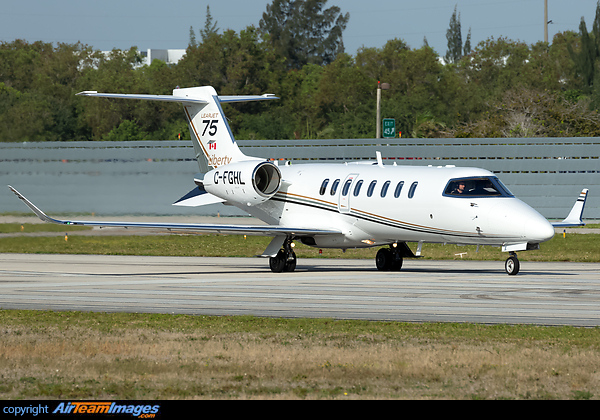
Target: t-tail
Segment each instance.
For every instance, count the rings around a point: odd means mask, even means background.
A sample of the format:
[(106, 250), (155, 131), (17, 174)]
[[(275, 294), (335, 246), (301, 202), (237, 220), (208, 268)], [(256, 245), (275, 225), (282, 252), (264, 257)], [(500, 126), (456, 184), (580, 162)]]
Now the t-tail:
[(182, 103), (185, 115), (188, 122), (194, 150), (201, 172), (205, 173), (212, 169), (233, 163), (260, 159), (244, 155), (237, 145), (220, 103), (257, 101), (279, 99), (273, 95), (268, 94), (262, 95), (220, 96), (212, 86), (173, 89), (173, 95), (122, 94), (106, 93), (99, 93), (95, 91), (87, 91), (77, 94), (84, 96), (124, 99), (132, 99)]
[(262, 203), (272, 197), (278, 190), (281, 184), (281, 174), (277, 166), (263, 158), (246, 156), (238, 147), (221, 106), (222, 103), (271, 100), (278, 98), (271, 94), (230, 96), (218, 95), (215, 89), (210, 86), (174, 89), (172, 95), (126, 94), (102, 93), (95, 91), (87, 91), (77, 94), (84, 96), (120, 99), (131, 99), (181, 103), (188, 122), (195, 154), (200, 170), (194, 178), (195, 188), (173, 204), (180, 206), (200, 206), (228, 201), (234, 205), (251, 206)]

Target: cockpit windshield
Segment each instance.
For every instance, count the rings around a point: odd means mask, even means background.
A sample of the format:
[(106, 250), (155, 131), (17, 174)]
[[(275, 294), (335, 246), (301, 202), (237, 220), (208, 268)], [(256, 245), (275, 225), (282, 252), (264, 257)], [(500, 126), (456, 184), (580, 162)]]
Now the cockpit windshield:
[(455, 197), (513, 197), (513, 195), (503, 183), (496, 177), (470, 177), (468, 178), (453, 179), (448, 182), (443, 195)]

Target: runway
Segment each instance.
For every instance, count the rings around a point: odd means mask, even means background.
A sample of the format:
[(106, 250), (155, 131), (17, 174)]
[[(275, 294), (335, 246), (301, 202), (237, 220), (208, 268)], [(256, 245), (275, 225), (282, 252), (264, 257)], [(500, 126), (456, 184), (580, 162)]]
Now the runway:
[(505, 275), (503, 262), (406, 260), (401, 272), (377, 272), (372, 260), (300, 259), (295, 273), (271, 273), (266, 259), (69, 255), (0, 254), (0, 309), (33, 309), (221, 315), (250, 315), (270, 317), (324, 317), (342, 319), (387, 320), (414, 322), (457, 322), (592, 326), (600, 326), (600, 263), (550, 263), (522, 262), (519, 276)]

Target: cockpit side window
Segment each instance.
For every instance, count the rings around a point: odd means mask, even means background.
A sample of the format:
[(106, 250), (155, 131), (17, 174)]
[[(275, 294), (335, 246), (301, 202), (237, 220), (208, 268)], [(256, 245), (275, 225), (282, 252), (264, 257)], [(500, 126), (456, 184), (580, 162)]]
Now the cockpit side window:
[(468, 178), (453, 179), (449, 181), (442, 195), (456, 197), (513, 197), (512, 193), (505, 187), (497, 177), (472, 177)]

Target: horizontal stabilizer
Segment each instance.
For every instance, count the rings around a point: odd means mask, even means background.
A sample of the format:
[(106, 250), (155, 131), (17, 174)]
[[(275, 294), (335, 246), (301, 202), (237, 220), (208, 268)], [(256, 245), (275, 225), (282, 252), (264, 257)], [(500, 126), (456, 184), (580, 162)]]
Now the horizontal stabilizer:
[(583, 213), (588, 194), (588, 189), (583, 189), (580, 194), (569, 214), (562, 222), (555, 222), (551, 224), (555, 227), (569, 227), (584, 226), (585, 224), (582, 220)]
[[(96, 91), (84, 91), (77, 94), (77, 95), (82, 96), (108, 98), (115, 99), (126, 99), (143, 100), (169, 102), (196, 104), (208, 104), (208, 101), (192, 96), (183, 96), (175, 95), (178, 90), (174, 90), (174, 95), (161, 95), (139, 94), (100, 93)], [(221, 95), (217, 96), (220, 103), (249, 102), (269, 100), (280, 99), (272, 94), (265, 94), (263, 95), (236, 95), (232, 96), (226, 95)]]
[(223, 103), (242, 102), (248, 102), (268, 100), (275, 100), (280, 99), (272, 94), (264, 94), (262, 95), (238, 95), (234, 96), (220, 95), (218, 96), (219, 102)]
[(127, 99), (144, 100), (168, 102), (188, 103), (199, 104), (207, 104), (208, 102), (204, 100), (190, 97), (181, 97), (170, 95), (159, 95), (137, 94), (126, 94), (104, 93), (99, 93), (96, 91), (85, 91), (76, 94), (80, 96), (97, 97), (117, 99)]
[(184, 196), (172, 204), (178, 206), (195, 207), (207, 205), (212, 204), (222, 203), (226, 201), (209, 193), (202, 187), (198, 186), (192, 190)]

